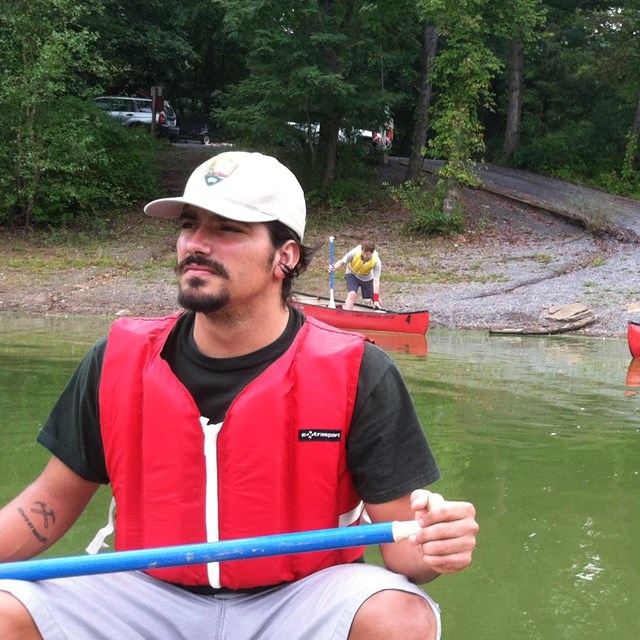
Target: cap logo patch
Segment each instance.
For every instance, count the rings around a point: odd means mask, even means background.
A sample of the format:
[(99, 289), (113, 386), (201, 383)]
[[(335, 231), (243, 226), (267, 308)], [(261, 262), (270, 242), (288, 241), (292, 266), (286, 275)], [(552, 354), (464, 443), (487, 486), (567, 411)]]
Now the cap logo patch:
[(205, 171), (204, 176), (205, 183), (209, 186), (213, 186), (224, 180), (226, 178), (237, 168), (238, 162), (227, 154), (226, 157), (215, 157)]

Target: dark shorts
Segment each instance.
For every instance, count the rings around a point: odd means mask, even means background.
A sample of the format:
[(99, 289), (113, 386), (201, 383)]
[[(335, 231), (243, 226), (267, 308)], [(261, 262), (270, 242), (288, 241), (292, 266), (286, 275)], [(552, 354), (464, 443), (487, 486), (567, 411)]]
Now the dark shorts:
[(346, 280), (346, 284), (348, 291), (357, 293), (359, 288), (361, 290), (361, 297), (367, 299), (372, 299), (373, 293), (373, 280), (363, 281), (353, 274), (349, 273), (345, 276)]

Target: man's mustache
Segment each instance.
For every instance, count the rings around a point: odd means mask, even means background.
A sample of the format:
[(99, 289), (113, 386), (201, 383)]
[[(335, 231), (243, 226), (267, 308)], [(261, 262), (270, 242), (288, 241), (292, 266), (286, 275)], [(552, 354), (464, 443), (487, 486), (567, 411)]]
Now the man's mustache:
[(178, 276), (181, 272), (191, 265), (194, 265), (207, 268), (213, 273), (227, 279), (229, 276), (228, 272), (224, 266), (220, 263), (202, 256), (188, 256), (176, 265), (175, 271)]

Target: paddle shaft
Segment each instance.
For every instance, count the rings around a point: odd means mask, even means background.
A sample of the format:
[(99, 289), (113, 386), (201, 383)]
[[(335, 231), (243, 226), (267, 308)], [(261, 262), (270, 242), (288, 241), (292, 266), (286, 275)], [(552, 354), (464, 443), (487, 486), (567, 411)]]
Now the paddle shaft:
[(403, 540), (419, 530), (419, 526), (415, 521), (401, 522), (392, 522), (337, 528), (223, 541), (108, 553), (103, 554), (30, 560), (0, 564), (0, 579), (39, 580), (125, 571), (149, 569), (290, 554), (386, 543)]

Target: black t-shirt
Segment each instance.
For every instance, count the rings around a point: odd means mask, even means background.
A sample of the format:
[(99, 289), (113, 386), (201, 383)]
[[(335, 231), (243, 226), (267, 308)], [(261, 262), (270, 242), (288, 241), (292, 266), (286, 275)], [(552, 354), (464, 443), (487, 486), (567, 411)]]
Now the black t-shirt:
[[(430, 484), (439, 478), (439, 471), (421, 427), (407, 388), (395, 363), (386, 353), (370, 343), (366, 343), (360, 371), (352, 423), (347, 442), (347, 462), (357, 491), (365, 502), (382, 503), (398, 498), (413, 490)], [(194, 313), (186, 312), (179, 318), (162, 351), (162, 356), (194, 398), (201, 413), (212, 423), (221, 422), (232, 401), (245, 386), (288, 349), (304, 321), (304, 317), (297, 309), (292, 309), (287, 327), (277, 340), (256, 352), (233, 358), (209, 358), (198, 351), (193, 338)], [(38, 436), (38, 441), (75, 472), (87, 480), (107, 484), (109, 480), (106, 469), (100, 429), (98, 394), (106, 338), (101, 338), (85, 356), (58, 400)]]

